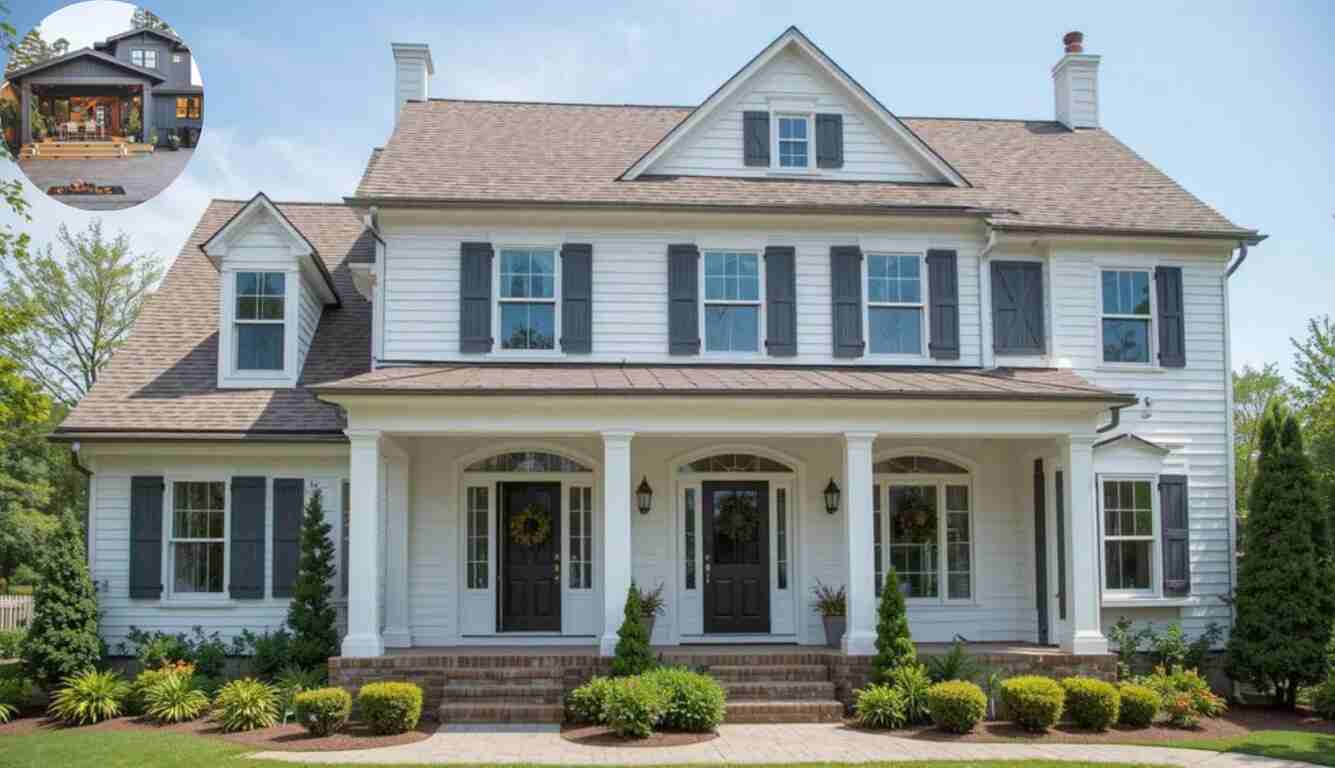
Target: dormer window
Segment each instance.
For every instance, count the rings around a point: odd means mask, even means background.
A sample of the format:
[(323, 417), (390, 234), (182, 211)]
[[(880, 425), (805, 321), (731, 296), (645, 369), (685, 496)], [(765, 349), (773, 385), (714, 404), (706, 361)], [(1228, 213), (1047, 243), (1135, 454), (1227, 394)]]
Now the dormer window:
[(284, 353), (286, 278), (283, 272), (237, 272), (236, 277), (236, 311), (235, 315), (236, 367), (238, 371), (283, 371), (285, 358)]
[(777, 137), (778, 149), (777, 154), (779, 167), (786, 169), (804, 169), (810, 167), (810, 138), (812, 134), (809, 115), (777, 115), (778, 128)]

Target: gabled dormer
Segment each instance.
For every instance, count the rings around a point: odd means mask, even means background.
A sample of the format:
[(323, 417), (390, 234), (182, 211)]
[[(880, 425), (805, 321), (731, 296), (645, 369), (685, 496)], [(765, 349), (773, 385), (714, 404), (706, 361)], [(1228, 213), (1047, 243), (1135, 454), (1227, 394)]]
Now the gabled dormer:
[(932, 183), (967, 187), (965, 178), (795, 27), (792, 26), (750, 61), (622, 175), (626, 181), (643, 176), (723, 176)]
[(221, 273), (219, 286), (218, 387), (223, 388), (286, 388), (296, 386), (324, 307), (340, 304), (332, 278), (314, 246), (262, 192), (247, 203), (226, 225), (200, 247)]

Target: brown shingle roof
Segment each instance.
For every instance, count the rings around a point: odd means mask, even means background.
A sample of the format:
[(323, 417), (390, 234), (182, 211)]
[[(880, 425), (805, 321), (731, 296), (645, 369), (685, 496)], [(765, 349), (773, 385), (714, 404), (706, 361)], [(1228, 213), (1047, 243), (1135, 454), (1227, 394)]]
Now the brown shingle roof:
[(386, 203), (579, 204), (612, 206), (849, 209), (947, 208), (989, 214), (1001, 226), (1227, 235), (1250, 234), (1189, 193), (1105, 131), (1099, 129), (1071, 131), (1052, 121), (904, 118), (907, 125), (972, 183), (972, 187), (927, 184), (644, 175), (632, 182), (617, 179), (692, 110), (688, 107), (670, 107), (433, 100), (406, 104), (392, 138), (370, 161), (354, 197)]
[(95, 385), (57, 430), (57, 434), (121, 431), (176, 433), (332, 434), (342, 431), (345, 422), (338, 407), (321, 402), (304, 386), (358, 375), (369, 370), (371, 307), (354, 289), (349, 264), (373, 260), (373, 242), (355, 209), (339, 204), (277, 203), (279, 210), (312, 242), (332, 276), (343, 306), (325, 309), (301, 376), (302, 388), (287, 390), (217, 388), (217, 362), (219, 274), (199, 247), (245, 204), (240, 201), (214, 201), (205, 211), (155, 295), (150, 300), (124, 348), (115, 355)]

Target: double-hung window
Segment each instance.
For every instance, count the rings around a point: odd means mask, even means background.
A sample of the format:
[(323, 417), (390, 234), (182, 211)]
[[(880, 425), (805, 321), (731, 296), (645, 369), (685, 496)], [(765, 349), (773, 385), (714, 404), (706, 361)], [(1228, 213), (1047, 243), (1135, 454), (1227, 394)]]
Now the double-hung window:
[(921, 355), (923, 351), (924, 306), (923, 274), (920, 256), (913, 254), (869, 254), (866, 259), (869, 349), (872, 354), (892, 354)]
[(705, 268), (705, 295), (704, 304), (705, 326), (705, 348), (707, 352), (758, 352), (760, 348), (760, 317), (761, 309), (759, 257), (756, 253), (724, 251), (707, 251), (704, 256)]
[(501, 250), (499, 304), (501, 336), (501, 348), (505, 350), (554, 350), (557, 331), (556, 256), (554, 249), (523, 249), (510, 248)]
[(1117, 479), (1103, 478), (1101, 494), (1104, 531), (1104, 552), (1105, 588), (1111, 592), (1148, 592), (1153, 590), (1153, 580), (1155, 544), (1155, 497), (1152, 479)]
[(284, 355), (286, 274), (281, 272), (237, 272), (236, 277), (235, 322), (236, 369), (240, 371), (280, 371), (284, 369)]
[(1150, 272), (1146, 270), (1102, 270), (1101, 275), (1102, 308), (1101, 335), (1104, 363), (1147, 363), (1151, 361), (1152, 317)]
[(223, 481), (178, 481), (173, 483), (169, 546), (169, 554), (172, 592), (176, 594), (221, 594), (224, 589), (226, 557), (226, 487)]
[(778, 167), (784, 169), (805, 169), (811, 166), (811, 119), (804, 115), (778, 115), (777, 149)]
[(131, 63), (138, 66), (150, 69), (158, 69), (158, 51), (149, 49), (131, 49)]

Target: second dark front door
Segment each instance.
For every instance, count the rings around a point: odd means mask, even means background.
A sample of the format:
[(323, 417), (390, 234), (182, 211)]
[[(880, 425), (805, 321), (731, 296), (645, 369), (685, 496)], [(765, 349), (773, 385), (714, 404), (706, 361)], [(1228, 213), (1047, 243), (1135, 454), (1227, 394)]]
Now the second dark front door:
[(709, 634), (744, 633), (768, 633), (770, 629), (769, 548), (768, 484), (764, 482), (707, 482), (702, 485), (705, 572), (704, 629)]
[(560, 505), (561, 487), (559, 483), (516, 482), (498, 484), (499, 514), (498, 537), (500, 544), (500, 589), (498, 594), (500, 631), (561, 631), (561, 514)]

